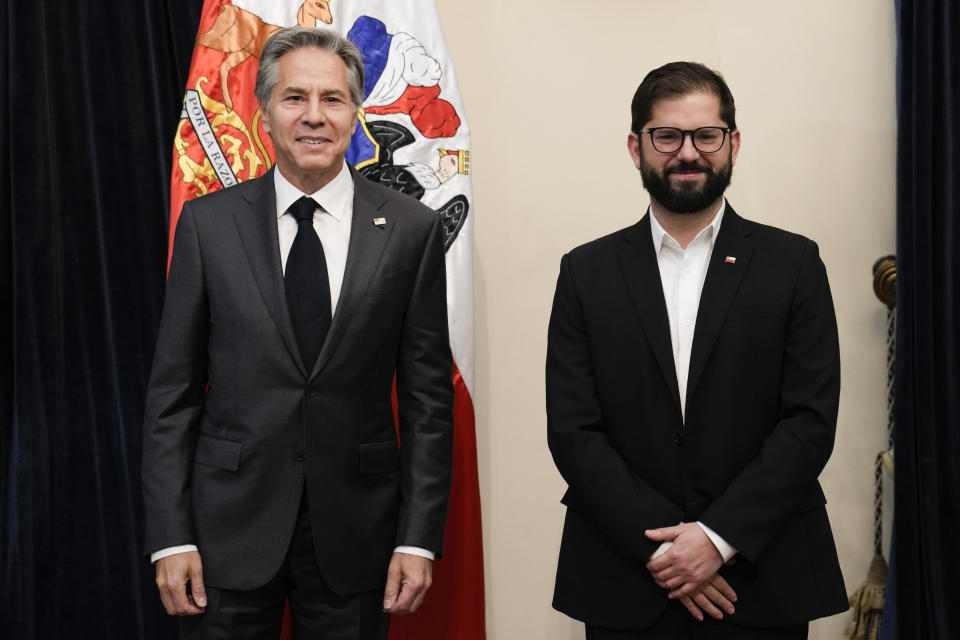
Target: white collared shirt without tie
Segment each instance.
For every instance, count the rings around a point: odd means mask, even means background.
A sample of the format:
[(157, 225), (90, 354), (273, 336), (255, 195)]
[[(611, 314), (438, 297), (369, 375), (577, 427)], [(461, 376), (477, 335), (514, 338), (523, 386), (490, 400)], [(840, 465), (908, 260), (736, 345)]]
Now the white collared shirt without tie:
[[(656, 253), (668, 316), (682, 415), (685, 420), (686, 393), (691, 351), (700, 299), (715, 240), (719, 232), (726, 204), (725, 198), (712, 221), (684, 248), (662, 227), (656, 217), (652, 203), (649, 212), (654, 249)], [(716, 547), (726, 563), (738, 552), (714, 531), (702, 523), (697, 522)], [(667, 550), (673, 543), (668, 541), (661, 544), (650, 558), (655, 558)]]

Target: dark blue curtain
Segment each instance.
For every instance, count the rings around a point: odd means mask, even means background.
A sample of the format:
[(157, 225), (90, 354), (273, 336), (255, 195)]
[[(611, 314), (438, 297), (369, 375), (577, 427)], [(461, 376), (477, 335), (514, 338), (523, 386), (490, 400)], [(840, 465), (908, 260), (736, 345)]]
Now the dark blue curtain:
[(112, 0), (61, 2), (6, 0), (0, 8), (0, 75), (6, 98), (0, 102), (0, 297), (0, 530), (0, 637), (23, 639), (175, 638), (175, 623), (163, 614), (153, 583), (152, 568), (143, 556), (139, 472), (142, 405), (162, 298), (165, 267), (171, 149), (202, 0)]
[(955, 578), (960, 565), (960, 9), (955, 0), (898, 0), (898, 15), (900, 72), (898, 132), (897, 259), (898, 275), (897, 304), (894, 550), (884, 637), (906, 640), (960, 638), (960, 582)]

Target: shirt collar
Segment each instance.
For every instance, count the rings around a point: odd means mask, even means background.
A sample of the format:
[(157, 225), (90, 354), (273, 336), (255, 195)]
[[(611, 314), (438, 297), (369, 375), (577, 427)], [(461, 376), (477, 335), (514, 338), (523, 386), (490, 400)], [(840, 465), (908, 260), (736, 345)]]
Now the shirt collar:
[(311, 194), (305, 194), (289, 182), (277, 168), (274, 172), (274, 180), (278, 218), (285, 214), (291, 205), (301, 197), (306, 195), (312, 198), (328, 213), (341, 222), (348, 213), (348, 207), (352, 202), (354, 191), (353, 178), (345, 161), (340, 171), (332, 180), (319, 190)]
[[(650, 220), (652, 237), (655, 250), (658, 255), (666, 238), (670, 238), (671, 243), (679, 249), (679, 244), (663, 229), (653, 212), (653, 204), (651, 203), (647, 213)], [(717, 236), (726, 206), (726, 200), (723, 198), (720, 206), (710, 224), (700, 231), (695, 239), (700, 237), (705, 233), (709, 234), (709, 241), (711, 250)]]

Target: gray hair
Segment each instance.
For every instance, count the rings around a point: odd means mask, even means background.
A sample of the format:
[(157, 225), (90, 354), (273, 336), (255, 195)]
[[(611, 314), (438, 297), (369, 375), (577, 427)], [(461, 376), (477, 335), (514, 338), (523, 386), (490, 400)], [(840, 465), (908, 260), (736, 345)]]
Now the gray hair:
[(280, 30), (268, 39), (262, 50), (254, 90), (256, 98), (262, 110), (267, 110), (273, 89), (278, 81), (278, 63), (280, 58), (291, 51), (302, 48), (316, 48), (336, 54), (343, 60), (347, 70), (347, 81), (354, 110), (359, 110), (363, 100), (364, 70), (361, 53), (350, 40), (329, 29), (323, 29), (300, 27), (293, 27)]

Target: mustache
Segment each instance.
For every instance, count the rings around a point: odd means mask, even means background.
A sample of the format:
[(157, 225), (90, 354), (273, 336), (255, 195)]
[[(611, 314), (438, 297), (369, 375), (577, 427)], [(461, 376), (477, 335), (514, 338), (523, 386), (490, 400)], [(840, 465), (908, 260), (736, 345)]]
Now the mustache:
[(682, 161), (670, 167), (664, 168), (664, 177), (668, 176), (673, 173), (683, 171), (701, 171), (707, 173), (712, 173), (712, 171), (708, 165), (703, 164), (696, 162), (688, 162)]

